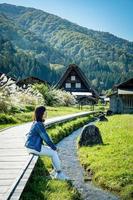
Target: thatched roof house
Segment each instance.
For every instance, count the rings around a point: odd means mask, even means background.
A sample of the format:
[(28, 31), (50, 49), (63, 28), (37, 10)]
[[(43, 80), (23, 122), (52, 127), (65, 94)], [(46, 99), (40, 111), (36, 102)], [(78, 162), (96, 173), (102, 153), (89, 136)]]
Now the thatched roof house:
[(82, 71), (77, 65), (73, 64), (70, 64), (67, 69), (57, 84), (56, 87), (60, 89), (64, 89), (64, 90), (69, 92), (74, 95), (77, 99), (79, 101), (83, 101), (84, 103), (88, 101), (88, 103), (91, 102), (96, 102), (98, 97), (98, 93), (96, 91), (92, 86), (91, 83), (86, 77)]

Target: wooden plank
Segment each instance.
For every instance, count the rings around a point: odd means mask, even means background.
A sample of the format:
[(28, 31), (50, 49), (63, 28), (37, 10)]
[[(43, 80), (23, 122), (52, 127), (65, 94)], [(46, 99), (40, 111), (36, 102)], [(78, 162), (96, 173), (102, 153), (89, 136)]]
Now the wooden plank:
[(1, 157), (0, 155), (0, 162), (10, 162), (8, 161), (16, 162), (20, 161), (24, 162), (28, 159), (29, 155), (24, 155), (20, 156), (11, 156)]
[(38, 156), (33, 156), (33, 158), (30, 164), (27, 169), (23, 175), (16, 188), (13, 194), (10, 199), (11, 200), (18, 200), (19, 199), (26, 184), (33, 170), (38, 158)]
[(12, 182), (13, 184), (14, 179), (7, 179), (9, 180), (5, 179), (0, 179), (0, 186), (9, 186)]
[(8, 139), (2, 138), (1, 139), (1, 143), (2, 145), (4, 141), (5, 145), (7, 143), (15, 144), (13, 143), (17, 141), (18, 143), (22, 143), (23, 144), (25, 140), (23, 139), (25, 138), (20, 137), (22, 138), (16, 139), (10, 139), (10, 136)]
[(24, 144), (18, 144), (18, 142), (15, 146), (15, 148), (13, 144), (9, 143), (4, 143), (4, 142), (0, 145), (0, 149), (6, 149), (4, 148), (11, 149), (23, 149), (24, 148)]
[(21, 148), (11, 148), (9, 151), (8, 148), (7, 149), (5, 145), (5, 149), (1, 148), (0, 151), (0, 156), (2, 156), (2, 154), (6, 152), (7, 153), (8, 151), (9, 155), (12, 151), (14, 153), (18, 153), (21, 152), (19, 153), (26, 152), (28, 154), (29, 154), (26, 148), (25, 147)]
[(25, 163), (26, 162), (22, 162), (18, 161), (20, 162), (0, 162), (0, 169), (16, 169), (21, 168), (19, 169), (23, 168), (23, 167)]
[(9, 188), (10, 187), (4, 186), (0, 186), (0, 194), (3, 194), (7, 192)]
[(4, 195), (2, 194), (0, 194), (0, 200), (4, 200), (3, 197), (4, 199)]
[(17, 156), (15, 157), (19, 156), (23, 156), (26, 155), (27, 157), (28, 154), (26, 150), (22, 151), (18, 151), (14, 150), (16, 151), (9, 150), (11, 151), (4, 150), (0, 150), (1, 157), (10, 156)]
[(17, 176), (18, 176), (20, 170), (18, 169), (3, 169), (1, 170), (0, 171), (0, 179), (11, 179), (16, 177)]
[(18, 184), (21, 179), (27, 168), (31, 162), (32, 158), (33, 160), (33, 155), (30, 155), (29, 159), (27, 161), (24, 166), (22, 170), (19, 171), (19, 174), (14, 181), (14, 182), (10, 187), (9, 191), (6, 193), (5, 198), (7, 200), (8, 198), (9, 200), (12, 195), (15, 189), (17, 184)]
[(11, 200), (18, 200), (20, 197), (20, 191), (19, 193), (15, 193), (10, 199)]

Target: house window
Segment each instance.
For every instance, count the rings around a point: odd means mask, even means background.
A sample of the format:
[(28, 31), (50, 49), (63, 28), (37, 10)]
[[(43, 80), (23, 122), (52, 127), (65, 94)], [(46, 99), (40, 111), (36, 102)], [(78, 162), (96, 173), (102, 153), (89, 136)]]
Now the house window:
[(71, 88), (71, 83), (65, 83), (65, 88)]
[(76, 88), (81, 88), (81, 83), (76, 83)]
[(71, 81), (75, 81), (75, 76), (71, 76)]

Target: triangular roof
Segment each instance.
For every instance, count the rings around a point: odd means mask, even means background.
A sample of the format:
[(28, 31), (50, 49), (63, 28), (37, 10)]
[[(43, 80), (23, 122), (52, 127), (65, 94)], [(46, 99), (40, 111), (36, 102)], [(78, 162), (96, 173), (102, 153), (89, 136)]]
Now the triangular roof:
[(28, 76), (30, 77), (26, 77), (17, 81), (16, 83), (19, 84), (20, 83), (24, 83), (24, 82), (29, 80), (32, 79), (36, 80), (43, 83), (46, 83), (47, 81), (37, 78), (39, 77), (32, 76)]
[(86, 77), (82, 71), (78, 66), (74, 64), (70, 64), (63, 75), (62, 76), (60, 80), (59, 81), (56, 86), (57, 88), (61, 88), (62, 85), (66, 79), (69, 75), (72, 70), (75, 70), (76, 72), (83, 82), (85, 84), (86, 88), (88, 88), (89, 91), (91, 86), (91, 89), (95, 95), (96, 96), (98, 97), (98, 94), (92, 86), (91, 83), (87, 77), (86, 79)]
[(132, 78), (130, 79), (129, 79), (119, 84), (114, 86), (116, 88), (124, 88), (129, 87), (133, 88), (133, 78)]
[(133, 78), (132, 78), (130, 79), (129, 79), (125, 81), (113, 86), (112, 91), (113, 92), (109, 95), (108, 96), (108, 97), (118, 94), (129, 94), (130, 93), (131, 94), (133, 90)]

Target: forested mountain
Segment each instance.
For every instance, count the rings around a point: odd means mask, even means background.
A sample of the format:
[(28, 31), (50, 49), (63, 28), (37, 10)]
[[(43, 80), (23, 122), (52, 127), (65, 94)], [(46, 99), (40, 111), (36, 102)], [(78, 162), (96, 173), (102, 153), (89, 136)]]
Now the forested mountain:
[(0, 4), (0, 48), (0, 71), (5, 72), (20, 78), (31, 75), (35, 75), (40, 78), (48, 80), (50, 82), (57, 82), (62, 72), (69, 63), (76, 63), (82, 69), (98, 91), (109, 89), (115, 84), (131, 77), (133, 77), (133, 43), (115, 36), (109, 33), (90, 30), (73, 23), (54, 15), (32, 8), (28, 8), (6, 4)]

